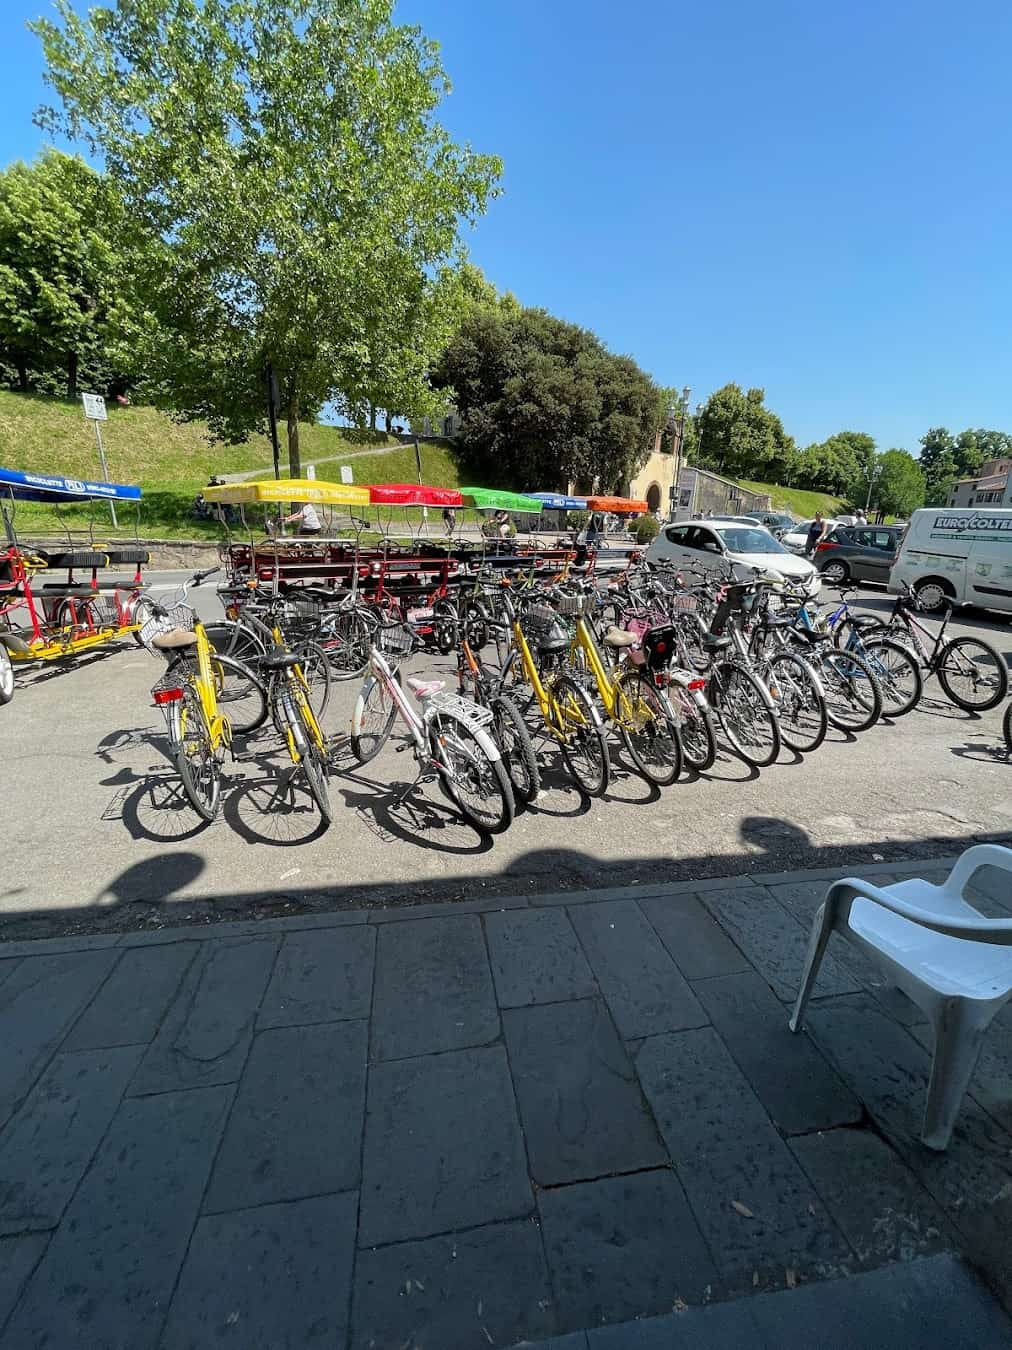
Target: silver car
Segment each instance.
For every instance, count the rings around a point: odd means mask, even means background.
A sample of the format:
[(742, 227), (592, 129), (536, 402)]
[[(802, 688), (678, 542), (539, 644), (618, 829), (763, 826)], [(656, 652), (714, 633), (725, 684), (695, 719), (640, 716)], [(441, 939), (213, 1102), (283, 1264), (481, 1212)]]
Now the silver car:
[(819, 573), (812, 563), (793, 554), (764, 527), (717, 520), (690, 521), (664, 526), (646, 550), (645, 558), (651, 563), (700, 568), (725, 573), (728, 564), (739, 564), (744, 568), (777, 571), (792, 581), (808, 583), (810, 595), (816, 593), (820, 585)]

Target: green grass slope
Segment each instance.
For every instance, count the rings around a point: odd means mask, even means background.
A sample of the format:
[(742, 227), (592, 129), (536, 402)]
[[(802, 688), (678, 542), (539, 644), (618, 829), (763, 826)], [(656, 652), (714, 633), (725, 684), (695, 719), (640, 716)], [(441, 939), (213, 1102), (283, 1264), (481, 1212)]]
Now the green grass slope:
[[(257, 435), (241, 446), (211, 445), (203, 423), (177, 423), (152, 407), (109, 407), (109, 421), (101, 425), (110, 480), (142, 486), (144, 496), (140, 521), (141, 534), (151, 537), (186, 538), (219, 537), (219, 526), (191, 518), (192, 501), (212, 474), (273, 474), (269, 439)], [(102, 477), (93, 426), (84, 419), (81, 404), (42, 395), (27, 395), (0, 390), (0, 467), (92, 479)], [(318, 478), (340, 480), (340, 464), (349, 463), (356, 483), (417, 481), (414, 449), (382, 434), (320, 425), (300, 425), (302, 464), (316, 464)], [(456, 464), (444, 446), (424, 442), (421, 447), (423, 482), (440, 486), (457, 486)], [(19, 503), (16, 512), (16, 528), (27, 533), (59, 533), (60, 520), (50, 507)], [(59, 516), (70, 529), (87, 528), (91, 516), (104, 533), (109, 534), (107, 509), (91, 505), (62, 507)], [(134, 533), (133, 509), (121, 514), (121, 533)], [(285, 469), (284, 438), (282, 434), (282, 473)]]
[(749, 491), (770, 494), (774, 510), (789, 512), (799, 518), (812, 519), (819, 510), (826, 516), (833, 516), (842, 508), (843, 500), (828, 493), (816, 491), (782, 487), (778, 485), (748, 480), (738, 480), (740, 486)]

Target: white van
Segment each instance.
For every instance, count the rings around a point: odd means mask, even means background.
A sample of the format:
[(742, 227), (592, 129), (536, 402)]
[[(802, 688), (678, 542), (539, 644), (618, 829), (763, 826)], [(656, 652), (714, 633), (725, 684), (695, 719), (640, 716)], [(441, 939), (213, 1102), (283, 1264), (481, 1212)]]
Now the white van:
[(957, 603), (970, 603), (993, 610), (1012, 612), (1012, 508), (936, 508), (923, 508), (914, 512), (889, 575), (889, 592), (899, 593), (905, 581), (915, 590), (925, 610), (939, 610), (947, 597)]

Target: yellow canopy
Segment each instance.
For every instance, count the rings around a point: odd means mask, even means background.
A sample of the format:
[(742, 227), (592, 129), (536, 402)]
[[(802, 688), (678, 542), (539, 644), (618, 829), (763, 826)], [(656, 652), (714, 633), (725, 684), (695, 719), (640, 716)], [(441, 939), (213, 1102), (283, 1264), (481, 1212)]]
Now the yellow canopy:
[(317, 480), (272, 480), (246, 481), (206, 487), (202, 492), (206, 502), (233, 505), (255, 503), (310, 503), (328, 506), (361, 506), (369, 504), (370, 496), (368, 488)]

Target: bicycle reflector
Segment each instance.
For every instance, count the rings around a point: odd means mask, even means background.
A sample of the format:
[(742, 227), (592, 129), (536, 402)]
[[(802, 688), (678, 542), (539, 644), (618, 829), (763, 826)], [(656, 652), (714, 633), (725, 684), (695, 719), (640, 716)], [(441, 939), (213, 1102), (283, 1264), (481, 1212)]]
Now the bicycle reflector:
[(182, 700), (183, 696), (183, 689), (180, 687), (173, 687), (154, 691), (153, 696), (155, 705), (161, 706)]
[(687, 688), (692, 691), (698, 691), (704, 689), (706, 685), (706, 680), (703, 678), (696, 678), (689, 681)]

